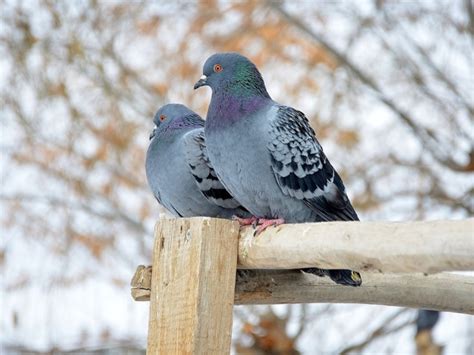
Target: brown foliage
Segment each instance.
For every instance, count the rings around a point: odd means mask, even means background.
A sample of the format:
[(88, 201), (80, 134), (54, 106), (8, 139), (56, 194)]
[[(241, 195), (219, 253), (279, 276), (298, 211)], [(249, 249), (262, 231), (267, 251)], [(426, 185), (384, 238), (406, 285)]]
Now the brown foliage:
[[(2, 228), (29, 242), (38, 242), (61, 260), (83, 261), (72, 258), (73, 252), (86, 249), (94, 262), (102, 263), (113, 257), (134, 268), (136, 258), (148, 256), (153, 223), (162, 211), (146, 187), (143, 164), (153, 114), (159, 106), (171, 100), (182, 102), (204, 114), (209, 100), (205, 93), (192, 91), (192, 85), (201, 73), (201, 66), (208, 54), (219, 51), (237, 51), (250, 56), (262, 71), (272, 96), (281, 103), (291, 105), (306, 112), (331, 160), (343, 177), (356, 208), (364, 218), (402, 218), (463, 217), (472, 214), (474, 155), (472, 131), (473, 104), (463, 65), (470, 62), (469, 42), (472, 38), (472, 7), (447, 2), (436, 4), (414, 3), (409, 6), (394, 6), (393, 2), (374, 1), (372, 10), (364, 11), (356, 4), (325, 3), (314, 7), (310, 1), (300, 3), (267, 1), (175, 3), (85, 1), (75, 2), (46, 0), (38, 3), (16, 2), (2, 5), (0, 51), (6, 69), (0, 80), (0, 103), (2, 107), (2, 151), (6, 168), (2, 173)], [(261, 350), (295, 351), (294, 343), (277, 318), (262, 319), (243, 328)], [(32, 283), (25, 270), (17, 270), (5, 287), (17, 290)], [(51, 281), (66, 285), (91, 276), (84, 262), (82, 271)], [(9, 268), (9, 248), (0, 253), (0, 265)], [(456, 60), (454, 64), (437, 54), (447, 48)], [(121, 280), (110, 277), (117, 285)]]
[(239, 343), (236, 346), (236, 350), (237, 354), (242, 355), (246, 354), (250, 355), (267, 354), (294, 355), (301, 354), (295, 347), (295, 338), (288, 335), (287, 330), (287, 319), (280, 318), (270, 310), (268, 312), (261, 315), (256, 325), (246, 322), (242, 328), (242, 334), (252, 337), (253, 342), (251, 346), (246, 346)]

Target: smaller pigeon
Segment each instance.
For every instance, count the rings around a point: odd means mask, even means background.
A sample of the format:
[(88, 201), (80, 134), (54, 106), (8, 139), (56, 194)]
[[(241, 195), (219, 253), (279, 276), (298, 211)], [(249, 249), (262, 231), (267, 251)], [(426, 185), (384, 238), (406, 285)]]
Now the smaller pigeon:
[(175, 216), (184, 217), (203, 216), (227, 218), (235, 216), (249, 216), (248, 212), (231, 196), (218, 179), (210, 162), (207, 153), (204, 136), (204, 120), (197, 114), (181, 104), (167, 104), (159, 109), (154, 118), (155, 127), (150, 136), (150, 143), (146, 157), (146, 172), (148, 183), (157, 201)]

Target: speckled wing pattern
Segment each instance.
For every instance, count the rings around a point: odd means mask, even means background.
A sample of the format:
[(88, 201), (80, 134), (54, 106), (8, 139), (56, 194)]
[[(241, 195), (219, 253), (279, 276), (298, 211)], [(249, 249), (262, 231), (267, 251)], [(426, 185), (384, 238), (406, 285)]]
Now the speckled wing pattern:
[(221, 207), (230, 209), (237, 208), (243, 208), (230, 194), (218, 178), (210, 162), (207, 152), (204, 135), (204, 130), (195, 130), (189, 133), (184, 137), (185, 141), (185, 149), (186, 161), (199, 189), (206, 198), (210, 201)]
[(359, 220), (347, 196), (341, 179), (328, 160), (315, 136), (315, 133), (304, 114), (290, 107), (279, 106), (275, 119), (271, 121), (270, 140), (267, 146), (270, 152), (272, 169), (278, 184), (284, 194), (303, 201), (324, 221), (345, 220)]

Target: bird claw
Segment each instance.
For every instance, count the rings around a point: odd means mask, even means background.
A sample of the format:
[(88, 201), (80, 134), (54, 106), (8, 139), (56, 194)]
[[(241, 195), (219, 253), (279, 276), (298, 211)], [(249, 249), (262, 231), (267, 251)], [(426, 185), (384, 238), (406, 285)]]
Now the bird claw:
[(277, 219), (271, 219), (259, 218), (254, 216), (247, 218), (242, 218), (237, 216), (233, 216), (232, 219), (239, 222), (241, 227), (251, 225), (255, 229), (254, 236), (258, 236), (260, 234), (270, 226), (277, 226), (282, 224), (285, 222), (284, 219), (279, 218)]
[(258, 218), (254, 216), (247, 218), (242, 218), (237, 216), (233, 216), (232, 219), (239, 222), (240, 226), (245, 226), (252, 225), (255, 229), (255, 226), (258, 222)]
[(284, 219), (280, 218), (276, 219), (266, 219), (260, 218), (262, 219), (258, 219), (258, 226), (255, 231), (254, 234), (254, 236), (258, 236), (260, 234), (269, 227), (272, 226), (277, 226), (282, 224), (285, 222)]

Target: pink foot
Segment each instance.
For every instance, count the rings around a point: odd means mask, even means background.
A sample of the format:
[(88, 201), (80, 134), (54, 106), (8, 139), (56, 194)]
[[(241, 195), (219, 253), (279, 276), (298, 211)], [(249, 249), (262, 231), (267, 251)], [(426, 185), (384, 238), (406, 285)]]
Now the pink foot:
[(260, 218), (262, 219), (258, 219), (258, 226), (254, 235), (256, 236), (260, 234), (266, 229), (271, 226), (277, 226), (282, 224), (285, 222), (284, 219), (281, 218), (277, 219), (266, 219)]
[(240, 225), (241, 226), (256, 225), (258, 221), (258, 218), (254, 216), (253, 216), (249, 218), (241, 218), (237, 216), (233, 216), (232, 219), (238, 221)]

